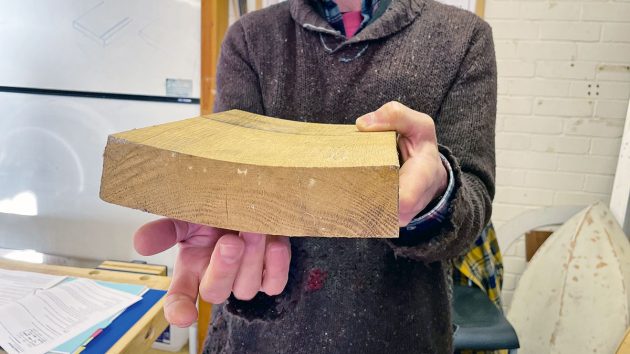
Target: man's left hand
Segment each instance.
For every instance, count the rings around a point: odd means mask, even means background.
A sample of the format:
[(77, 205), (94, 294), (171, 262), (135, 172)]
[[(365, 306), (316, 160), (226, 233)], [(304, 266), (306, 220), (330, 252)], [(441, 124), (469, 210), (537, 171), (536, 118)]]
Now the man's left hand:
[(431, 117), (423, 113), (411, 109), (398, 102), (389, 102), (377, 110), (363, 115), (356, 120), (356, 125), (359, 130), (367, 132), (384, 131), (395, 131), (399, 134), (398, 139), (398, 145), (403, 163), (399, 172), (399, 227), (405, 226), (434, 199), (440, 196), (445, 192), (448, 182), (448, 174), (441, 160), (438, 149), (435, 124)]

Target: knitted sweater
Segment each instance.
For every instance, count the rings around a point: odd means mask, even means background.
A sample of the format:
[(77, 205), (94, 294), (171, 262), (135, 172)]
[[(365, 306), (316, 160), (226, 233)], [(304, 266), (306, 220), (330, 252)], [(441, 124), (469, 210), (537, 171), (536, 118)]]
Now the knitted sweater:
[(420, 228), (421, 232), (406, 231), (397, 239), (291, 238), (292, 257), (288, 283), (283, 293), (275, 297), (258, 294), (252, 301), (240, 301), (232, 297), (225, 304), (214, 307), (205, 353), (451, 353), (452, 337), (449, 297), (448, 259), (466, 252), (490, 218), (495, 175), (494, 134), (496, 107), (496, 68), (491, 28), (474, 14), (429, 0), (393, 0), (385, 13), (348, 41), (318, 15), (308, 0), (289, 0), (280, 4), (244, 16), (229, 29), (223, 44), (218, 70), (215, 110), (222, 111), (234, 108), (286, 119), (312, 122), (350, 124), (361, 115), (394, 100), (432, 117), (435, 121), (440, 151), (453, 167), (456, 189), (452, 197), (449, 218), (432, 229)]

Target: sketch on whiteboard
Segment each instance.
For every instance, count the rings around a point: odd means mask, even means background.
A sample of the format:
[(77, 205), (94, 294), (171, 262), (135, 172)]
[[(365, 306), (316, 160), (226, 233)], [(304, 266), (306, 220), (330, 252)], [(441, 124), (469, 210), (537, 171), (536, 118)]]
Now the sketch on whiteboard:
[[(30, 0), (0, 0), (0, 86), (18, 88), (126, 95), (154, 96), (168, 99), (166, 79), (182, 79), (192, 81), (192, 91), (187, 97), (194, 99), (199, 98), (200, 40), (200, 0), (56, 0), (52, 1)], [(183, 92), (179, 85), (177, 90), (169, 92)]]
[(95, 40), (104, 46), (109, 44), (115, 36), (120, 32), (133, 20), (124, 13), (122, 8), (114, 6), (113, 2), (108, 2), (102, 1), (73, 21), (73, 27), (82, 33)]

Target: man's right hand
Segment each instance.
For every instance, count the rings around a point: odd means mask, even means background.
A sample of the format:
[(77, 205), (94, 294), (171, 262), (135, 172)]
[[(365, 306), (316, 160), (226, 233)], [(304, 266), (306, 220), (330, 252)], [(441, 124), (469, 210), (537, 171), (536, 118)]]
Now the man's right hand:
[(146, 256), (156, 254), (166, 250), (178, 243), (180, 248), (175, 265), (171, 284), (165, 300), (165, 315), (169, 323), (181, 327), (188, 327), (197, 319), (196, 300), (198, 292), (205, 301), (217, 304), (223, 302), (233, 293), (236, 298), (243, 300), (251, 300), (260, 290), (269, 295), (279, 295), (287, 284), (291, 250), (288, 237), (274, 236), (221, 229), (170, 219), (161, 219), (149, 223), (141, 227), (134, 236), (134, 246), (137, 252)]

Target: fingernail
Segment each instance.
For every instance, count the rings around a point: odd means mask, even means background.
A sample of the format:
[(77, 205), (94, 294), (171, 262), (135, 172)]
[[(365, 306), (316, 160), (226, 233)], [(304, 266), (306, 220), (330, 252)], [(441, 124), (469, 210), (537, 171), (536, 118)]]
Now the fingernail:
[(177, 325), (179, 327), (185, 327), (190, 326), (191, 322), (181, 322), (181, 319), (177, 318), (178, 310), (177, 311), (178, 304), (192, 303), (191, 299), (185, 296), (178, 294), (172, 294), (165, 297), (164, 303), (164, 309), (165, 315), (168, 321), (173, 324)]
[(242, 252), (242, 248), (234, 245), (228, 244), (220, 244), (219, 247), (219, 251), (222, 258), (224, 262), (230, 264), (234, 263), (238, 261), (240, 257)]
[(361, 126), (363, 127), (367, 127), (373, 124), (374, 119), (373, 117), (373, 113), (369, 113), (360, 117), (356, 120), (356, 124)]

